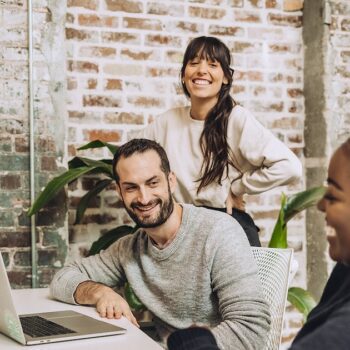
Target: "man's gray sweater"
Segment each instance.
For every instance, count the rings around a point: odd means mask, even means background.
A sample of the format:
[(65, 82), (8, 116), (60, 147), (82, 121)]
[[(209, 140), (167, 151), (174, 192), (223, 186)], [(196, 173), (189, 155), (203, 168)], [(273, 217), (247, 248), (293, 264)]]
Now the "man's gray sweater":
[(240, 225), (229, 215), (183, 203), (182, 222), (173, 242), (162, 250), (158, 249), (142, 229), (133, 234), (120, 239), (103, 252), (66, 266), (56, 274), (50, 286), (53, 297), (68, 303), (75, 303), (73, 295), (78, 285), (83, 281), (92, 280), (113, 287), (122, 285), (127, 280), (142, 303), (154, 314), (160, 335), (164, 337), (175, 329), (185, 328), (195, 324), (210, 327), (221, 349), (230, 350), (263, 349), (265, 343), (270, 321), (268, 306), (263, 297), (257, 274), (257, 267), (245, 234)]

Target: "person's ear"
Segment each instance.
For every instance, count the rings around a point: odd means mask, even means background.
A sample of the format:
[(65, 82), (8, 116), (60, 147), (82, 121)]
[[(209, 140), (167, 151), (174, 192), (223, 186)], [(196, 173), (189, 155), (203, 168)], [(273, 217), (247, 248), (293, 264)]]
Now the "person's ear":
[(226, 84), (224, 85), (228, 84), (228, 79), (224, 76), (223, 80), (223, 84)]
[(171, 171), (168, 176), (169, 185), (171, 193), (173, 194), (176, 188), (177, 184), (177, 179), (175, 173)]

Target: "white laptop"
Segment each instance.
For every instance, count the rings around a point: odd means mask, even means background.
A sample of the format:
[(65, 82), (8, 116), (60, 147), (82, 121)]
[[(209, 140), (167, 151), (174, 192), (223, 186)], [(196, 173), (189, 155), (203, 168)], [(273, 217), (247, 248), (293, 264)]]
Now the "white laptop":
[(96, 337), (113, 335), (125, 333), (125, 329), (110, 324), (93, 318), (74, 311), (60, 311), (22, 315), (18, 315), (15, 308), (11, 293), (11, 289), (1, 253), (0, 255), (0, 332), (24, 345), (30, 345), (55, 342)]

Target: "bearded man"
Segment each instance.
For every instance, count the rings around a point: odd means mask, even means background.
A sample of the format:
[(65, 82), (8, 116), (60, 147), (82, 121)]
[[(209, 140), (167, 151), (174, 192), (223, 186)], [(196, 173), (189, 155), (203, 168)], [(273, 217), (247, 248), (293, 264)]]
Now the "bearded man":
[(65, 302), (75, 304), (94, 305), (101, 317), (114, 318), (126, 317), (137, 326), (137, 322), (124, 298), (113, 290), (128, 281), (136, 295), (153, 315), (158, 334), (164, 345), (168, 335), (175, 330), (185, 328), (194, 324), (204, 326), (211, 330), (220, 349), (235, 350), (260, 349), (264, 348), (270, 321), (269, 309), (263, 296), (257, 273), (257, 267), (246, 236), (240, 225), (231, 217), (223, 213), (187, 204), (176, 203), (172, 196), (176, 186), (176, 176), (170, 169), (169, 161), (163, 148), (156, 142), (144, 139), (134, 139), (120, 147), (114, 156), (113, 167), (118, 192), (129, 215), (140, 228), (137, 232), (122, 238), (97, 255), (82, 259), (66, 266), (56, 274), (50, 286), (53, 297)]

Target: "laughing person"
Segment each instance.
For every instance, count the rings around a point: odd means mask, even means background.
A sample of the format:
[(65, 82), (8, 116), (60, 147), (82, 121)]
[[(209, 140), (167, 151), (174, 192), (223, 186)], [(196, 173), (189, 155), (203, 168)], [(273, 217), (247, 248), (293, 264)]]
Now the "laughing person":
[(333, 156), (330, 162), (327, 181), (328, 185), (327, 190), (323, 198), (318, 205), (318, 209), (325, 213), (325, 220), (329, 228), (328, 232), (333, 232), (327, 236), (329, 243), (329, 254), (332, 260), (337, 262), (327, 283), (319, 304), (312, 310), (308, 317), (307, 321), (296, 337), (290, 349), (291, 350), (349, 350), (350, 348), (350, 138), (345, 143), (340, 146)]
[(241, 224), (251, 245), (260, 246), (258, 230), (250, 216), (245, 211), (243, 194), (259, 194), (279, 186), (288, 184), (300, 178), (302, 173), (301, 163), (294, 154), (268, 130), (261, 125), (248, 110), (235, 103), (230, 94), (233, 83), (233, 70), (230, 66), (231, 62), (230, 52), (227, 46), (217, 38), (201, 36), (192, 40), (185, 51), (181, 71), (181, 84), (184, 92), (190, 101), (190, 106), (171, 109), (160, 116), (152, 123), (138, 133), (137, 136), (157, 141), (165, 150), (169, 158), (171, 167), (178, 179), (178, 186), (174, 193), (175, 200), (181, 203), (189, 203), (198, 206), (204, 206), (230, 214)]
[(175, 330), (188, 327), (194, 324), (203, 325), (211, 330), (220, 349), (233, 350), (263, 349), (269, 327), (270, 318), (267, 304), (263, 297), (257, 273), (257, 267), (247, 239), (240, 225), (228, 215), (220, 212), (196, 207), (189, 204), (179, 204), (172, 197), (177, 185), (175, 174), (170, 170), (169, 161), (163, 148), (153, 141), (142, 139), (135, 139), (120, 147), (114, 157), (113, 166), (118, 191), (130, 216), (140, 228), (137, 232), (120, 239), (100, 254), (86, 258), (66, 266), (56, 274), (51, 284), (51, 292), (54, 297), (67, 303), (93, 305), (102, 317), (119, 318), (123, 315), (136, 325), (138, 325), (126, 301), (112, 289), (128, 281), (139, 299), (153, 314), (158, 334), (163, 341)]

